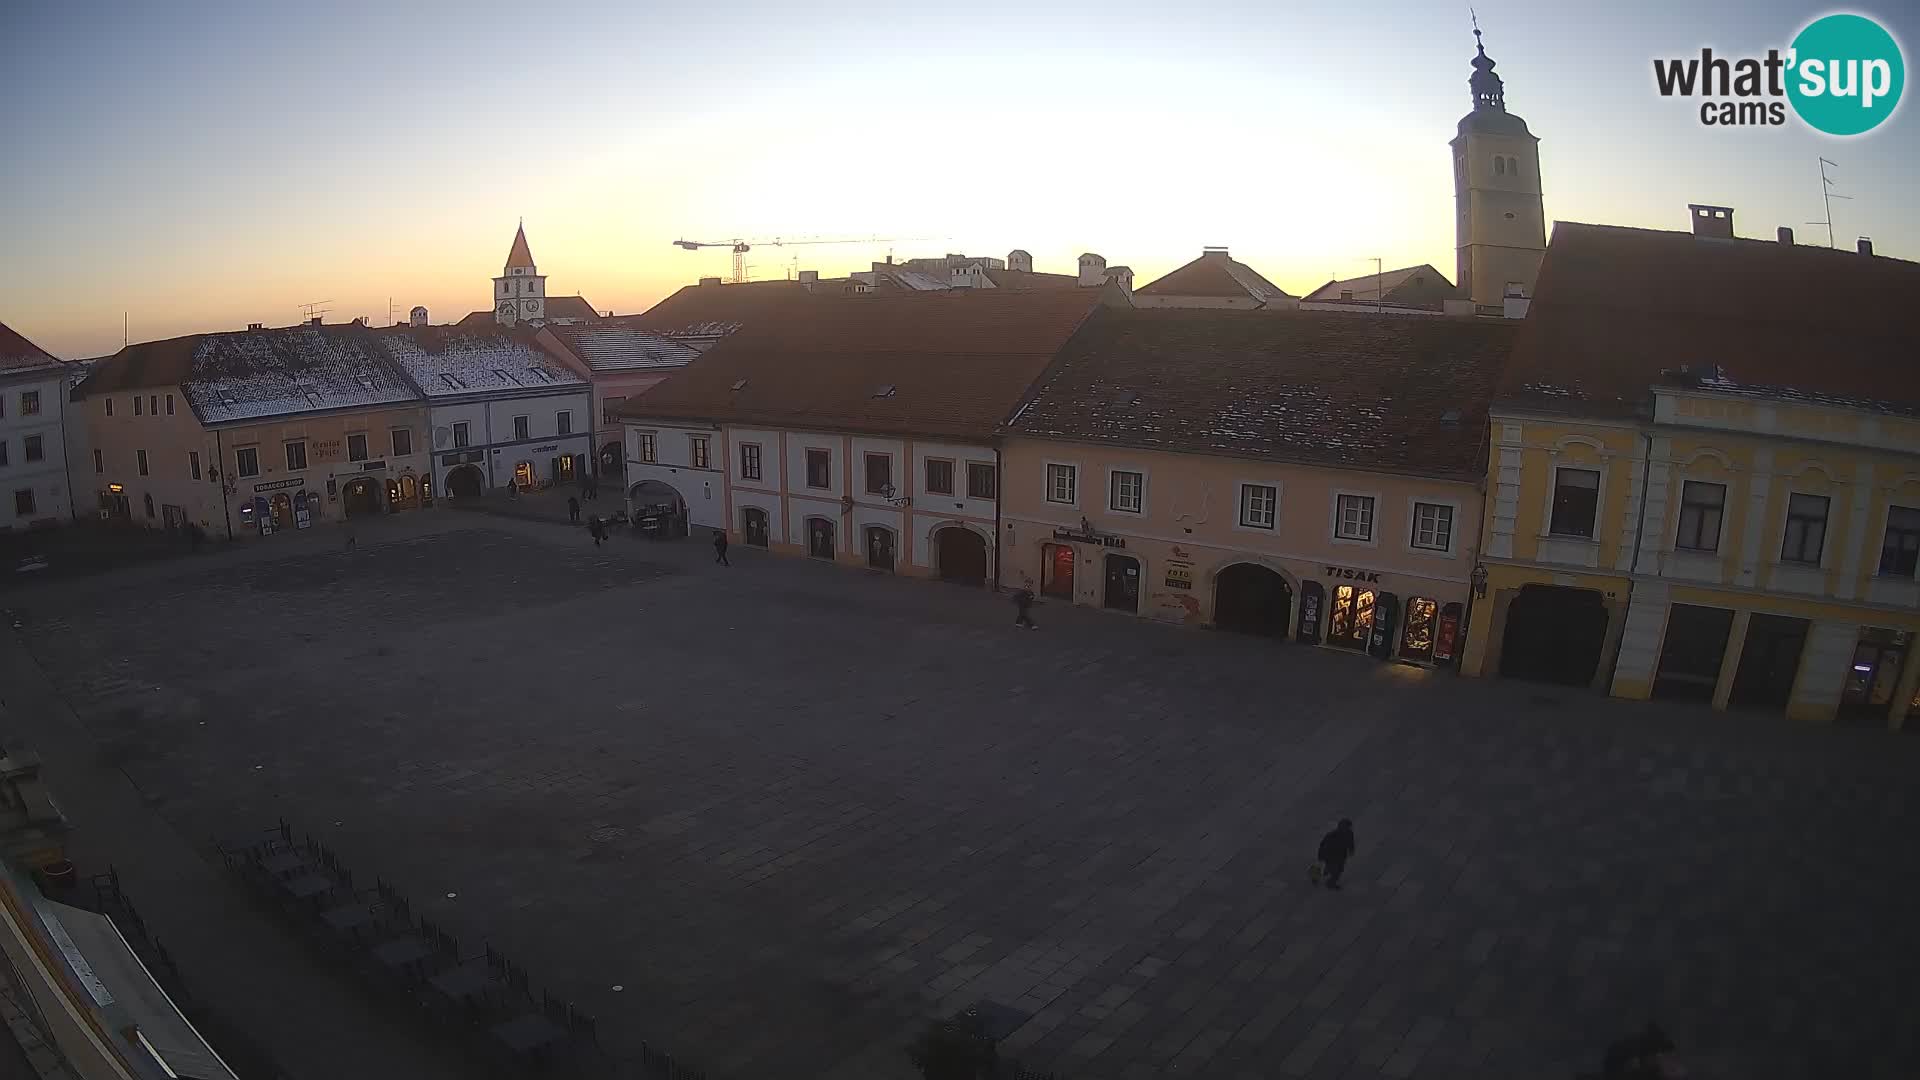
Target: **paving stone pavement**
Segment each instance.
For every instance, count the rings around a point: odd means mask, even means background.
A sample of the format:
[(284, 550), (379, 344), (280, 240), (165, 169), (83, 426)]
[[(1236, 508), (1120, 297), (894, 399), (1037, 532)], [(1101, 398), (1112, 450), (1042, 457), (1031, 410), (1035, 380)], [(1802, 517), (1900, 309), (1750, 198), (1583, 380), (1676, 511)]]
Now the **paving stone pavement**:
[[(1037, 634), (1015, 630), (1004, 598), (734, 548), (732, 570), (711, 565), (703, 544), (590, 546), (575, 529), (463, 515), (425, 515), (358, 548), (245, 552), (0, 593), (23, 642), (72, 704), (100, 749), (183, 836), (280, 816), (324, 833), (356, 872), (387, 877), (467, 938), (485, 937), (593, 1014), (615, 1045), (650, 1039), (724, 1077), (906, 1077), (904, 1045), (924, 1018), (987, 999), (1020, 1013), (1006, 1049), (1064, 1077), (1570, 1077), (1651, 1016), (1670, 1028), (1701, 1077), (1920, 1076), (1911, 1007), (1913, 958), (1920, 955), (1919, 740), (1458, 679), (1331, 653), (1043, 605)], [(1360, 848), (1342, 893), (1311, 888), (1305, 874), (1318, 836), (1340, 815), (1355, 818)]]

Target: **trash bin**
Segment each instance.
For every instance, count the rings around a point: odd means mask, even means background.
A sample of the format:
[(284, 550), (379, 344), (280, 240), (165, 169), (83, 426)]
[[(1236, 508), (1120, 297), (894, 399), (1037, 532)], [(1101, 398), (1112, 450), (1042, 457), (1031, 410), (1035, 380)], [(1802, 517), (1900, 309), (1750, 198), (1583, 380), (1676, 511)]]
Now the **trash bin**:
[(76, 868), (70, 861), (62, 859), (51, 862), (40, 868), (43, 891), (49, 894), (63, 894), (71, 891), (77, 880)]

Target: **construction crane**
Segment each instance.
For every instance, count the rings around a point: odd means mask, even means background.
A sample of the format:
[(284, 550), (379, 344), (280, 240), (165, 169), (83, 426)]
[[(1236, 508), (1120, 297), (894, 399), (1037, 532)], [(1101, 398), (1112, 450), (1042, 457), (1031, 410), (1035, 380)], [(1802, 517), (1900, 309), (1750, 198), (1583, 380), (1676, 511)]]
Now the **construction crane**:
[(723, 241), (701, 242), (682, 239), (673, 242), (674, 246), (690, 251), (696, 251), (703, 248), (725, 247), (731, 249), (733, 258), (732, 283), (746, 282), (746, 255), (755, 246), (785, 247), (807, 245), (888, 243), (929, 238), (876, 237), (851, 238), (807, 238), (787, 239), (778, 237), (767, 239), (735, 239)]

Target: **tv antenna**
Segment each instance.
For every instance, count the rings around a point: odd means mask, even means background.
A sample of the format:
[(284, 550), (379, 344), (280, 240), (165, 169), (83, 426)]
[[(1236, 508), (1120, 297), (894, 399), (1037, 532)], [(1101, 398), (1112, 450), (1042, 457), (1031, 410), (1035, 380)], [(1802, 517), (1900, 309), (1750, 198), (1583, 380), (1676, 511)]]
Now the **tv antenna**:
[(303, 322), (311, 323), (315, 317), (326, 313), (331, 309), (321, 306), (332, 303), (331, 299), (295, 305), (303, 310), (304, 314)]
[(1825, 220), (1806, 223), (1810, 225), (1825, 225), (1829, 235), (1829, 248), (1835, 247), (1831, 201), (1835, 199), (1849, 200), (1853, 197), (1833, 193), (1831, 189), (1836, 182), (1827, 176), (1828, 167), (1838, 168), (1838, 164), (1822, 157), (1818, 157), (1822, 182), (1823, 204), (1825, 211)]

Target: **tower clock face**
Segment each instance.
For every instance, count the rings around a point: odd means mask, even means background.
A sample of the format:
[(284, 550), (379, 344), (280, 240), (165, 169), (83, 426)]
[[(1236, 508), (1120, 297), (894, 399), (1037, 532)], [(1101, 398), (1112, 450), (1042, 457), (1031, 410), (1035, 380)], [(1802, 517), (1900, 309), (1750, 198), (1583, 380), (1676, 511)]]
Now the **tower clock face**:
[(536, 311), (537, 307), (537, 301), (529, 299), (522, 302), (523, 310), (530, 314)]

